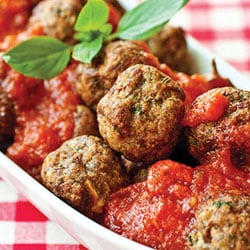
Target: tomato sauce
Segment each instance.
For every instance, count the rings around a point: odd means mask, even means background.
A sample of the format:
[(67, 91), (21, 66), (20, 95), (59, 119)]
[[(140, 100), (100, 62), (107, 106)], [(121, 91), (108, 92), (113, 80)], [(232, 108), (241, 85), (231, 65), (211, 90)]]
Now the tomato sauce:
[(9, 71), (8, 75), (3, 82), (3, 87), (15, 101), (17, 106), (17, 116), (14, 143), (7, 149), (7, 155), (20, 166), (29, 172), (35, 170), (40, 165), (47, 154), (57, 148), (66, 140), (71, 138), (73, 134), (74, 124), (73, 112), (75, 111), (76, 107), (81, 101), (74, 89), (75, 75), (75, 70), (76, 64), (72, 64), (62, 73), (58, 76), (48, 81), (39, 80), (23, 76), (13, 70)]
[(179, 83), (180, 85), (183, 89), (186, 95), (185, 104), (188, 108), (192, 103), (198, 96), (207, 91), (214, 88), (221, 87), (232, 86), (229, 80), (225, 78), (223, 78), (217, 75), (206, 76), (197, 74), (194, 74), (190, 76), (186, 74), (181, 72), (177, 72), (176, 75), (176, 79)]
[(154, 164), (150, 169), (146, 181), (129, 186), (118, 191), (111, 198), (106, 208), (105, 218), (103, 224), (110, 229), (128, 238), (157, 249), (165, 249), (172, 250), (187, 249), (187, 241), (188, 235), (193, 226), (195, 213), (199, 204), (209, 197), (213, 197), (220, 193), (240, 194), (249, 194), (250, 188), (250, 174), (236, 169), (226, 157), (208, 165), (194, 168), (169, 160), (160, 161)]
[(6, 0), (1, 0), (0, 3), (0, 25), (1, 29), (0, 36), (0, 42), (6, 35), (13, 34), (14, 34), (23, 29), (27, 23), (30, 15), (31, 10), (34, 4), (31, 0), (20, 0), (16, 1)]
[(215, 93), (208, 98), (210, 99), (206, 99), (205, 102), (200, 101), (192, 105), (192, 109), (187, 111), (184, 118), (182, 122), (184, 126), (195, 127), (201, 123), (202, 122), (216, 121), (220, 119), (219, 118), (223, 116), (225, 112), (227, 107), (229, 106), (229, 102), (227, 98), (223, 95), (219, 93)]
[(115, 32), (118, 26), (119, 21), (121, 17), (121, 16), (117, 10), (110, 4), (108, 4), (109, 11), (108, 22), (112, 25), (113, 29), (112, 31)]

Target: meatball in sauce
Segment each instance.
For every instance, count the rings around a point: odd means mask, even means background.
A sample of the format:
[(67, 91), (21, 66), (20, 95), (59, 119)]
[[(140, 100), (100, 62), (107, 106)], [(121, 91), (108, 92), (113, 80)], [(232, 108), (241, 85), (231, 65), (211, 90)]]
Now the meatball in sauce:
[(42, 166), (41, 173), (42, 181), (46, 187), (59, 197), (64, 200), (87, 216), (95, 219), (102, 213), (103, 208), (112, 192), (116, 191), (128, 183), (128, 179), (125, 173), (123, 172), (121, 159), (98, 137), (84, 135), (67, 141), (55, 151), (51, 152), (45, 159)]
[(109, 146), (122, 154), (129, 160), (140, 162), (150, 163), (166, 157), (171, 153), (177, 142), (181, 127), (180, 125), (184, 112), (184, 93), (177, 83), (168, 76), (162, 73), (154, 67), (140, 64), (128, 68), (122, 73), (108, 93), (99, 102), (97, 108), (97, 116), (100, 133)]
[(250, 165), (250, 92), (245, 90), (241, 90), (231, 87), (224, 87), (211, 90), (198, 97), (187, 111), (183, 121), (188, 148), (191, 155), (198, 161), (203, 164), (211, 162), (215, 159), (222, 156), (222, 152), (227, 152), (235, 166), (244, 168)]
[[(249, 249), (249, 225), (250, 217), (249, 210), (250, 174), (236, 168), (229, 162), (219, 159), (212, 164), (200, 166), (193, 168), (183, 164), (169, 160), (164, 160), (156, 162), (149, 168), (146, 180), (131, 185), (121, 189), (113, 194), (105, 207), (105, 213), (103, 225), (115, 232), (150, 247), (160, 250), (174, 250), (178, 249), (189, 250), (192, 242), (192, 249), (225, 249), (229, 250), (234, 249)], [(231, 245), (222, 248), (227, 242)], [(203, 248), (199, 248), (198, 240)], [(197, 231), (201, 234), (198, 239)], [(224, 203), (225, 207), (221, 207)]]

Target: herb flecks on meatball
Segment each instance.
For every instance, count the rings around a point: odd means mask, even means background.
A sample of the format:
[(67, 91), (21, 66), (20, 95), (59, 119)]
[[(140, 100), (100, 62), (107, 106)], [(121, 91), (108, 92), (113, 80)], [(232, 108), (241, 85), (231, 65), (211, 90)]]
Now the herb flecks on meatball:
[(188, 238), (191, 249), (196, 250), (218, 249), (237, 250), (250, 249), (250, 241), (249, 237), (250, 233), (250, 196), (245, 196), (222, 195), (214, 199), (210, 199), (197, 210), (195, 218), (196, 219), (195, 228), (190, 234)]
[(192, 156), (201, 163), (204, 164), (211, 162), (223, 154), (227, 151), (232, 162), (238, 167), (243, 167), (250, 165), (250, 92), (245, 90), (241, 90), (231, 87), (224, 87), (211, 90), (198, 97), (187, 111), (182, 124), (186, 125), (185, 134), (189, 151)]
[(73, 36), (74, 30), (73, 28), (78, 15), (80, 13), (81, 9), (86, 1), (76, 0), (44, 0), (37, 4), (38, 5), (34, 8), (28, 25), (31, 26), (41, 25), (46, 35), (54, 37), (61, 40), (68, 41), (73, 40)]
[(58, 149), (47, 156), (42, 164), (41, 175), (44, 185), (56, 195), (70, 204), (88, 217), (95, 218), (102, 213), (103, 208), (107, 201), (111, 193), (117, 190), (127, 184), (127, 176), (123, 173), (121, 160), (100, 138), (92, 136), (88, 136), (84, 135), (67, 141)]
[(116, 82), (107, 94), (102, 98), (97, 107), (97, 116), (100, 133), (109, 146), (122, 154), (131, 161), (149, 163), (167, 157), (172, 151), (177, 142), (180, 130), (180, 122), (183, 116), (184, 110), (184, 93), (177, 83), (169, 77), (162, 73), (152, 66), (138, 64), (127, 69), (119, 76)]
[(119, 75), (125, 70), (129, 67), (136, 64), (142, 64), (153, 65), (158, 63), (157, 59), (154, 56), (147, 52), (145, 50), (140, 42), (132, 41), (127, 41), (118, 40), (109, 43), (105, 45), (98, 57), (97, 56), (91, 64), (80, 64), (77, 70), (79, 74), (79, 79), (76, 83), (76, 88), (85, 103), (93, 109), (95, 110), (97, 105), (99, 101), (108, 91), (113, 85)]

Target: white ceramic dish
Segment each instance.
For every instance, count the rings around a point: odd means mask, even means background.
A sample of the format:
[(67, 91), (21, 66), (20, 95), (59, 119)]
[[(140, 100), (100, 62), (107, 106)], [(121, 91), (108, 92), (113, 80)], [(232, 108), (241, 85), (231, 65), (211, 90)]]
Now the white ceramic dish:
[[(117, 250), (115, 249), (124, 250), (144, 250), (151, 249), (118, 235), (89, 219), (59, 199), (24, 171), (12, 161), (5, 156), (4, 154), (0, 153), (0, 175), (18, 191), (22, 194), (52, 221), (58, 224), (79, 242), (86, 247), (92, 250)], [(221, 59), (213, 55), (198, 42), (191, 37), (188, 37), (188, 43), (192, 58), (194, 72), (202, 73), (211, 72), (211, 60), (215, 58), (219, 72), (224, 76), (229, 78), (236, 87), (247, 90), (250, 90), (250, 86), (249, 81), (244, 78), (238, 71)]]

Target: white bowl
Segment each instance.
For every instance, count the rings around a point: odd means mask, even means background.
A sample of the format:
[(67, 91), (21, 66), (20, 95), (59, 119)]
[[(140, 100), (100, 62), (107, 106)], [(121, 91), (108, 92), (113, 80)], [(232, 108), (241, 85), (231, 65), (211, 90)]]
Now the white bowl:
[[(145, 250), (149, 248), (118, 235), (89, 219), (65, 203), (54, 195), (3, 154), (0, 152), (0, 175), (17, 190), (22, 194), (52, 221), (58, 224), (81, 244), (90, 249), (98, 250), (105, 249), (111, 250), (115, 249), (126, 250)], [(250, 90), (249, 82), (235, 69), (224, 61), (211, 53), (198, 42), (191, 37), (188, 37), (188, 45), (191, 52), (194, 72), (201, 73), (211, 72), (212, 69), (211, 64), (212, 59), (215, 59), (219, 73), (223, 76), (229, 78), (236, 87), (241, 89)]]

